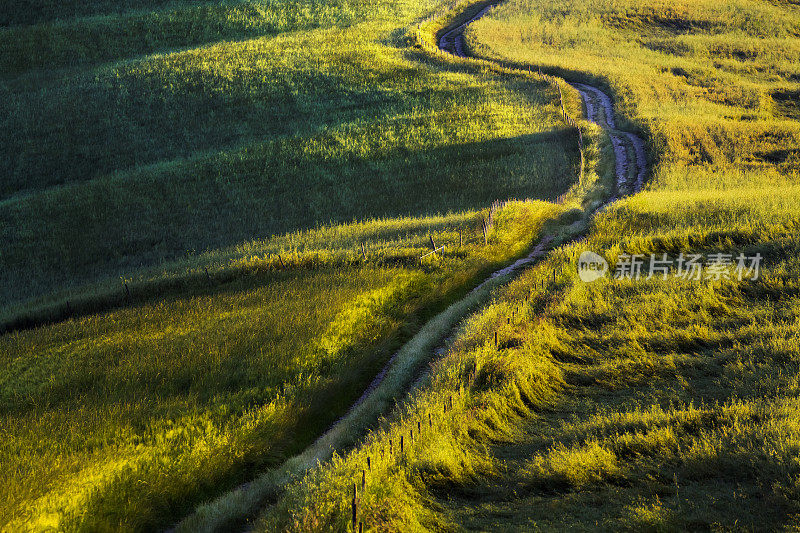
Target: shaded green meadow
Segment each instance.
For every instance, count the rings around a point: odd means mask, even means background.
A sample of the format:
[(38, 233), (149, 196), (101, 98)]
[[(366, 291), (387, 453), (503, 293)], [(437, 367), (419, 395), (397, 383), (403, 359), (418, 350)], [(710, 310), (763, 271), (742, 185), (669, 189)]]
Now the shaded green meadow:
[[(542, 202), (522, 202), (506, 208), (492, 230), (488, 246), (476, 232), (480, 212), (430, 218), (379, 221), (329, 228), (295, 236), (330, 244), (338, 233), (339, 249), (324, 247), (276, 254), (258, 253), (256, 244), (209, 280), (175, 273), (181, 283), (163, 286), (165, 277), (139, 281), (131, 295), (134, 301), (109, 311), (73, 318), (53, 325), (5, 334), (0, 338), (2, 429), (7, 438), (0, 449), (3, 465), (3, 513), (12, 528), (107, 529), (150, 529), (180, 518), (202, 501), (250, 480), (266, 467), (274, 467), (309, 445), (353, 403), (391, 355), (435, 311), (442, 309), (488, 272), (528, 249), (560, 207)], [(422, 260), (432, 238), (445, 249)]]
[[(85, 64), (74, 61), (25, 66), (0, 84), (2, 113), (0, 235), (4, 245), (0, 261), (0, 299), (7, 305), (199, 253), (273, 235), (361, 219), (444, 213), (481, 207), (500, 197), (554, 198), (569, 188), (573, 154), (550, 149), (563, 143), (562, 133), (535, 107), (552, 105), (552, 98), (524, 84), (508, 85), (491, 73), (470, 75), (415, 61), (401, 47), (406, 25), (427, 14), (436, 4), (342, 5), (323, 3), (308, 6), (309, 13), (326, 12), (313, 29), (294, 21), (273, 35), (262, 29), (235, 38), (212, 32), (190, 49), (139, 56), (122, 44), (126, 56)], [(5, 48), (13, 58), (41, 57), (38, 50), (16, 50)], [(0, 29), (0, 41), (18, 42), (13, 33), (30, 27)], [(284, 3), (258, 8), (280, 19)], [(78, 27), (64, 42), (73, 44), (86, 36)]]

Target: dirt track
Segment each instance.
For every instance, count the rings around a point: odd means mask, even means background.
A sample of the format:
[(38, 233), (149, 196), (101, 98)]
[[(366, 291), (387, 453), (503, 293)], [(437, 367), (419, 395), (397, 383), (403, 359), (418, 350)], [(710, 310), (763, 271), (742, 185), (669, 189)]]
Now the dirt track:
[[(570, 83), (581, 95), (586, 111), (587, 118), (607, 130), (613, 144), (616, 162), (617, 195), (606, 202), (606, 206), (625, 193), (636, 192), (641, 189), (646, 172), (646, 156), (644, 141), (633, 133), (617, 130), (612, 100), (606, 93), (596, 87), (581, 83)], [(465, 58), (469, 57), (466, 50), (463, 33), (470, 24), (483, 16), (495, 6), (489, 5), (481, 10), (469, 20), (442, 33), (438, 41), (438, 48), (455, 56)], [(495, 272), (474, 289), (473, 293), (483, 288), (497, 278), (510, 275), (522, 268), (542, 258), (554, 236), (545, 235), (530, 254)], [(352, 405), (347, 414), (342, 417), (324, 434), (318, 440), (316, 445), (325, 440), (333, 429), (349, 417), (383, 382), (389, 369), (394, 365), (399, 354), (399, 351), (387, 363), (356, 402)], [(442, 346), (436, 349), (436, 355), (441, 354), (446, 349)]]
[[(607, 131), (611, 139), (615, 155), (615, 167), (617, 183), (617, 196), (638, 192), (643, 186), (646, 173), (646, 156), (644, 140), (632, 133), (618, 130), (611, 97), (600, 89), (594, 86), (567, 80), (580, 94), (584, 104), (587, 119), (599, 125)], [(469, 25), (489, 12), (496, 4), (484, 8), (465, 22), (443, 32), (437, 42), (440, 49), (455, 56), (465, 58), (469, 57), (463, 35)], [(614, 201), (615, 197), (608, 201)]]
[[(449, 338), (444, 333), (432, 346), (419, 339), (432, 335), (425, 329), (438, 323), (449, 323), (448, 331), (451, 336), (459, 320), (473, 309), (468, 302), (482, 292), (488, 294), (492, 287), (511, 279), (516, 272), (544, 257), (552, 240), (553, 235), (545, 235), (528, 255), (493, 273), (471, 291), (469, 295), (429, 321), (420, 332), (393, 356), (348, 411), (301, 454), (290, 459), (279, 468), (264, 475), (254, 482), (279, 490), (279, 486), (295, 478), (314, 465), (328, 460), (335, 450), (341, 450), (342, 444), (350, 442), (351, 436), (344, 435), (351, 431), (363, 432), (395, 401), (419, 385), (425, 374), (416, 370), (421, 364), (412, 354), (421, 350), (427, 354), (427, 361), (441, 356), (446, 351)], [(607, 131), (613, 144), (616, 161), (617, 194), (599, 208), (606, 207), (620, 196), (641, 190), (646, 172), (646, 156), (644, 141), (633, 133), (617, 130), (611, 97), (597, 87), (580, 83), (570, 83), (581, 95), (586, 111), (587, 119), (599, 125)], [(252, 483), (248, 483), (214, 501), (199, 514), (212, 513), (238, 499), (249, 503), (236, 506), (241, 509), (240, 521), (256, 512), (265, 494), (249, 494)], [(465, 22), (444, 32), (437, 43), (441, 50), (462, 58), (468, 58), (463, 35), (468, 26), (491, 10), (494, 5), (489, 5)], [(191, 529), (194, 514), (181, 524), (183, 530)], [(406, 383), (402, 390), (397, 390), (397, 384), (402, 381)], [(457, 319), (445, 317), (448, 313), (456, 315)], [(449, 313), (455, 307), (462, 308), (456, 313)], [(402, 376), (400, 380), (388, 378)], [(226, 529), (231, 525), (223, 521)]]
[[(617, 195), (634, 192), (641, 190), (646, 172), (646, 155), (644, 142), (641, 138), (629, 132), (621, 131), (616, 128), (616, 122), (611, 98), (599, 88), (581, 83), (570, 83), (580, 94), (584, 103), (588, 120), (597, 124), (607, 130), (612, 141), (616, 160)], [(464, 41), (463, 33), (470, 24), (483, 16), (495, 6), (489, 4), (466, 22), (444, 32), (438, 40), (438, 45), (441, 50), (463, 58), (468, 57)], [(498, 278), (511, 275), (522, 268), (537, 261), (546, 255), (548, 244), (553, 240), (553, 235), (546, 235), (528, 255), (493, 273), (472, 291), (474, 294)], [(397, 352), (387, 363), (382, 370), (373, 380), (361, 396), (333, 426), (316, 441), (315, 446), (326, 440), (337, 426), (353, 415), (356, 411), (376, 390), (383, 382), (388, 372), (395, 364), (400, 352)], [(434, 351), (437, 356), (445, 351), (446, 341)], [(603, 204), (606, 206), (617, 199), (616, 195)]]

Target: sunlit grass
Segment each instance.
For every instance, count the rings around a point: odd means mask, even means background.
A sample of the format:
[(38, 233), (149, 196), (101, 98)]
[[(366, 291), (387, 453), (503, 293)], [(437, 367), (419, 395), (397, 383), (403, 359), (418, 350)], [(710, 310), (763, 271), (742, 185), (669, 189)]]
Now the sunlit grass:
[[(14, 527), (105, 528), (151, 528), (187, 514), (197, 503), (251, 479), (261, 469), (279, 464), (306, 447), (346, 410), (397, 347), (436, 309), (441, 309), (482, 273), (525, 251), (541, 231), (544, 223), (564, 208), (529, 201), (505, 207), (486, 246), (476, 232), (479, 219), (476, 213), (426, 219), (390, 220), (317, 230), (305, 236), (308, 249), (286, 249), (299, 234), (198, 258), (199, 264), (211, 266), (215, 275), (210, 285), (204, 273), (193, 281), (186, 264), (173, 273), (130, 282), (137, 300), (116, 310), (79, 317), (54, 325), (0, 336), (2, 427), (7, 436), (0, 451), (4, 466), (3, 513)], [(445, 249), (421, 262), (432, 238)], [(85, 306), (103, 294), (89, 292)], [(360, 243), (370, 242), (366, 258)]]
[[(597, 250), (613, 261), (619, 249), (620, 221), (644, 222), (660, 216), (658, 225), (625, 242), (625, 251), (661, 252), (668, 235), (689, 222), (675, 204), (642, 201), (654, 192), (631, 198), (600, 215), (588, 241), (556, 251), (550, 259), (498, 293), (496, 302), (466, 322), (445, 359), (432, 370), (430, 381), (394, 413), (380, 430), (368, 435), (360, 448), (296, 483), (281, 502), (264, 515), (261, 529), (320, 530), (347, 526), (352, 483), (358, 484), (368, 455), (375, 465), (360, 499), (360, 518), (368, 528), (404, 529), (467, 526), (485, 530), (525, 525), (557, 530), (572, 527), (638, 528), (654, 524), (677, 530), (708, 524), (780, 527), (799, 509), (793, 463), (800, 418), (795, 400), (800, 344), (798, 337), (798, 243), (795, 230), (747, 245), (767, 257), (761, 281), (686, 282), (674, 278), (629, 282), (608, 280), (587, 284), (576, 278), (576, 256), (584, 249)], [(704, 235), (698, 223), (690, 241), (695, 251), (718, 250), (717, 229), (710, 223)], [(403, 435), (407, 441), (421, 420), (422, 432), (402, 455), (376, 460)], [(712, 195), (733, 214), (753, 204), (750, 196), (725, 198), (720, 190)], [(792, 228), (795, 210), (772, 211), (772, 223)], [(683, 199), (690, 207), (696, 196)], [(454, 409), (445, 408), (452, 397)]]
[(798, 11), (764, 2), (745, 0), (722, 2), (631, 2), (627, 1), (574, 3), (565, 11), (561, 2), (541, 2), (532, 11), (527, 0), (506, 2), (469, 29), (473, 45), (479, 53), (527, 62), (563, 73), (569, 78), (593, 80), (610, 88), (616, 99), (618, 113), (624, 121), (648, 133), (653, 147), (672, 167), (657, 174), (652, 186), (659, 186), (685, 165), (714, 165), (719, 173), (727, 172), (732, 166), (748, 168), (769, 178), (772, 166), (797, 177), (798, 159), (792, 147), (798, 145), (800, 130), (791, 110), (798, 84), (800, 49), (797, 40)]
[[(0, 12), (0, 124), (0, 174), (0, 319), (6, 332), (0, 339), (0, 458), (4, 468), (0, 498), (0, 526), (13, 529), (148, 530), (171, 525), (201, 504), (261, 475), (307, 447), (355, 401), (393, 352), (488, 273), (530, 249), (547, 221), (575, 206), (529, 201), (504, 207), (485, 244), (480, 223), (493, 199), (518, 198), (556, 199), (574, 185), (578, 156), (573, 137), (558, 117), (554, 95), (543, 83), (521, 79), (510, 82), (493, 72), (466, 72), (408, 52), (405, 36), (412, 24), (440, 7), (437, 2), (355, 3), (351, 2), (55, 3), (44, 0)], [(437, 344), (467, 308), (452, 311), (441, 331), (421, 331)], [(443, 250), (425, 258), (432, 237)], [(427, 353), (414, 355), (424, 365)]]
[[(797, 89), (797, 11), (786, 3), (733, 0), (728, 2), (628, 1), (577, 2), (509, 0), (469, 29), (469, 45), (477, 54), (539, 66), (573, 80), (597, 83), (613, 93), (622, 126), (636, 128), (647, 138), (653, 163), (648, 189), (599, 213), (586, 240), (555, 251), (546, 262), (496, 294), (495, 301), (466, 322), (444, 359), (426, 382), (354, 451), (310, 473), (263, 513), (260, 530), (321, 531), (349, 526), (353, 485), (358, 486), (369, 456), (375, 464), (359, 497), (359, 519), (367, 530), (466, 529), (485, 530), (772, 530), (794, 527), (800, 507), (796, 461), (800, 415), (796, 398), (800, 360), (800, 288), (799, 189), (796, 151), (798, 131), (792, 96)], [(741, 252), (765, 257), (758, 281), (654, 279), (636, 281), (606, 280), (588, 284), (578, 280), (576, 258), (584, 249), (599, 252), (613, 265), (620, 254)], [(376, 460), (389, 446), (416, 429), (419, 421), (424, 429), (403, 454)]]

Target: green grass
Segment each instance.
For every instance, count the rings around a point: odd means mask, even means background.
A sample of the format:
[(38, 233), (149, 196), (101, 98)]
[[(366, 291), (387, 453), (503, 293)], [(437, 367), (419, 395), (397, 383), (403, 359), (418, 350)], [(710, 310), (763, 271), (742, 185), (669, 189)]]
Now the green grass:
[[(0, 338), (0, 415), (2, 479), (0, 529), (149, 530), (174, 524), (199, 505), (273, 471), (306, 448), (358, 397), (393, 352), (418, 333), (433, 343), (449, 332), (420, 328), (484, 277), (529, 249), (550, 220), (572, 207), (528, 200), (505, 207), (484, 245), (480, 222), (491, 200), (508, 197), (554, 199), (574, 186), (578, 156), (573, 134), (560, 122), (554, 90), (539, 81), (453, 67), (410, 50), (411, 25), (441, 6), (437, 3), (273, 2), (211, 3), (37, 3), (0, 11), (0, 123), (0, 174), (0, 321), (5, 332)], [(446, 250), (420, 262), (431, 237)], [(383, 410), (374, 406), (358, 423), (368, 427)], [(447, 324), (457, 321), (465, 306), (446, 311)], [(416, 364), (424, 364), (429, 354), (411, 350)], [(336, 448), (353, 443), (345, 435)]]
[[(477, 213), (436, 218), (377, 221), (295, 235), (310, 246), (304, 251), (279, 250), (280, 259), (263, 253), (266, 243), (239, 249), (237, 260), (221, 253), (210, 285), (204, 275), (193, 280), (189, 271), (177, 271), (171, 284), (164, 276), (140, 280), (133, 286), (133, 301), (118, 308), (0, 337), (2, 428), (7, 438), (0, 451), (5, 468), (2, 498), (6, 527), (77, 529), (120, 528), (149, 529), (180, 518), (200, 502), (253, 478), (255, 472), (278, 465), (313, 442), (357, 397), (395, 349), (435, 311), (452, 300), (483, 274), (524, 251), (539, 234), (544, 223), (563, 208), (531, 201), (504, 208), (486, 247), (477, 232)], [(428, 251), (429, 236), (446, 250), (421, 262), (419, 257)], [(199, 264), (215, 265), (209, 256)]]
[[(725, 2), (536, 2), (509, 0), (468, 30), (469, 47), (482, 56), (538, 66), (573, 80), (594, 82), (613, 93), (621, 124), (645, 135), (653, 164), (647, 189), (598, 214), (586, 240), (554, 251), (546, 262), (495, 294), (495, 301), (468, 320), (426, 382), (353, 450), (309, 473), (262, 513), (258, 530), (345, 531), (349, 528), (353, 485), (359, 488), (359, 519), (367, 530), (616, 530), (649, 531), (793, 529), (800, 506), (796, 460), (800, 414), (796, 398), (800, 351), (799, 230), (800, 193), (796, 152), (798, 128), (793, 97), (797, 90), (797, 10), (787, 3), (730, 0)], [(578, 280), (576, 258), (584, 249), (599, 252), (613, 265), (621, 253), (762, 253), (764, 266), (758, 281), (606, 280), (588, 284)], [(402, 435), (406, 450), (396, 453)]]
[(797, 28), (800, 13), (788, 5), (749, 0), (718, 2), (587, 2), (564, 11), (561, 2), (542, 2), (533, 11), (525, 0), (508, 1), (470, 28), (469, 38), (478, 54), (536, 64), (576, 80), (589, 79), (609, 88), (616, 97), (617, 111), (624, 123), (646, 132), (655, 154), (667, 164), (656, 167), (653, 186), (664, 187), (681, 177), (686, 166), (700, 166), (726, 173), (733, 168), (745, 168), (760, 174), (764, 181), (773, 181), (774, 170), (786, 175), (796, 175), (799, 168), (795, 146), (800, 134), (793, 110), (799, 81)]
[[(716, 213), (704, 212), (687, 217), (698, 197), (680, 199), (648, 193), (629, 199), (602, 213), (588, 241), (555, 251), (550, 259), (496, 294), (495, 302), (465, 323), (445, 358), (432, 369), (430, 380), (389, 416), (381, 428), (367, 435), (361, 446), (294, 483), (283, 498), (261, 518), (260, 530), (347, 530), (352, 484), (359, 484), (368, 456), (374, 464), (360, 497), (360, 518), (368, 529), (593, 529), (777, 529), (791, 525), (798, 510), (796, 464), (798, 424), (797, 385), (799, 308), (796, 212), (800, 198), (776, 200), (776, 191), (763, 191), (764, 203), (753, 205), (759, 194), (731, 198), (721, 191), (703, 198), (739, 216), (728, 220), (728, 232), (752, 231), (751, 218), (767, 205), (774, 225), (743, 249), (761, 252), (767, 258), (761, 281), (695, 282), (672, 279), (631, 282), (608, 280), (585, 284), (576, 277), (576, 256), (585, 249), (597, 250), (613, 262), (620, 250), (620, 223), (625, 224), (625, 252), (671, 252), (676, 234), (691, 235), (693, 249), (707, 253), (725, 248), (730, 234), (715, 229)], [(405, 454), (388, 455), (390, 439), (396, 451), (401, 434), (406, 440)]]
[(302, 29), (306, 30), (324, 26), (346, 26), (367, 12), (364, 5), (350, 2), (288, 1), (198, 2), (163, 2), (140, 6), (115, 4), (115, 9), (103, 12), (103, 2), (86, 2), (81, 5), (87, 11), (81, 14), (61, 2), (55, 10), (58, 16), (35, 18), (30, 16), (35, 12), (8, 5), (11, 14), (0, 12), (0, 17), (17, 18), (17, 22), (9, 25), (0, 23), (0, 40), (5, 47), (1, 61), (3, 77), (48, 69), (85, 66), (212, 42), (240, 39)]
[[(311, 444), (351, 403), (404, 340), (407, 368), (418, 368), (472, 300), (464, 292), (487, 272), (525, 251), (554, 216), (566, 224), (580, 215), (550, 204), (522, 201), (504, 209), (487, 247), (483, 245), (475, 209), (500, 196), (553, 198), (573, 184), (574, 138), (556, 120), (552, 88), (490, 69), (455, 66), (410, 48), (409, 26), (442, 6), (398, 4), (368, 10), (343, 4), (329, 13), (320, 5), (289, 23), (199, 29), (179, 44), (164, 33), (133, 55), (173, 46), (208, 46), (144, 57), (125, 56), (125, 45), (77, 58), (49, 51), (36, 61), (18, 58), (3, 85), (6, 123), (19, 133), (4, 140), (8, 180), (0, 204), (3, 272), (30, 273), (2, 279), (3, 320), (59, 318), (70, 299), (74, 319), (0, 337), (2, 430), (3, 512), (12, 528), (149, 529), (174, 523), (194, 510), (184, 529), (231, 528), (262, 507), (256, 530), (348, 530), (353, 486), (359, 486), (359, 519), (371, 530), (478, 529), (730, 530), (791, 528), (800, 510), (797, 463), (800, 279), (797, 84), (797, 9), (786, 3), (728, 0), (724, 2), (536, 2), (509, 0), (468, 31), (469, 47), (480, 55), (521, 63), (602, 86), (614, 95), (621, 125), (645, 136), (653, 163), (648, 189), (599, 213), (583, 242), (559, 248), (465, 321), (419, 387), (392, 409), (392, 401), (414, 372), (391, 376), (383, 390), (318, 447)], [(766, 258), (759, 281), (605, 280), (586, 285), (576, 277), (576, 256), (587, 248), (614, 262), (622, 253), (759, 252)], [(58, 22), (70, 49), (105, 23), (102, 17)], [(590, 168), (605, 177), (610, 167), (602, 134), (588, 128)], [(151, 15), (128, 11), (115, 16), (119, 35)], [(430, 235), (447, 246), (444, 256), (419, 262)], [(82, 12), (110, 16), (109, 7), (98, 4)], [(202, 18), (196, 5), (178, 17)], [(28, 21), (47, 25), (52, 16), (40, 14)], [(118, 275), (133, 289), (127, 302)]]
[[(26, 276), (1, 276), (0, 299), (13, 306), (29, 298), (126, 274), (131, 270), (272, 235), (361, 219), (444, 213), (477, 208), (504, 197), (553, 199), (570, 187), (575, 153), (558, 149), (568, 132), (553, 127), (552, 96), (523, 83), (507, 84), (495, 73), (466, 74), (413, 60), (401, 47), (405, 27), (437, 4), (381, 4), (374, 8), (324, 3), (308, 9), (327, 12), (313, 30), (290, 16), (295, 4), (277, 3), (266, 11), (273, 17), (286, 17), (287, 25), (276, 32), (259, 29), (237, 38), (205, 35), (194, 48), (142, 56), (136, 54), (65, 69), (59, 62), (39, 70), (27, 67), (0, 86), (3, 122), (0, 171), (5, 177), (0, 192), (0, 267), (4, 273), (26, 269)], [(41, 41), (32, 50), (9, 50), (12, 58), (40, 57)], [(35, 31), (35, 27), (19, 27), (12, 31)], [(112, 44), (119, 42), (113, 34), (104, 37)], [(122, 42), (119, 48), (130, 55), (130, 47)]]

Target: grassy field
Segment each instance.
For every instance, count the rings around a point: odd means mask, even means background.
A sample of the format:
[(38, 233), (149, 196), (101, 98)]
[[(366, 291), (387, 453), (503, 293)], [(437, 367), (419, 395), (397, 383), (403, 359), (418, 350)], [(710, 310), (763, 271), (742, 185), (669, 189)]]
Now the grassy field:
[[(33, 3), (0, 12), (3, 177), (0, 199), (0, 315), (4, 324), (57, 321), (0, 336), (0, 415), (2, 479), (0, 525), (6, 529), (147, 530), (172, 525), (203, 503), (273, 471), (306, 448), (343, 413), (397, 349), (489, 272), (527, 251), (541, 234), (564, 230), (612, 167), (604, 134), (586, 126), (590, 189), (574, 189), (567, 206), (531, 200), (507, 205), (484, 244), (479, 224), (491, 199), (511, 197), (553, 199), (574, 185), (577, 156), (573, 135), (557, 117), (557, 90), (537, 80), (448, 63), (414, 48), (413, 24), (446, 7), (435, 2), (359, 4), (344, 2), (121, 3)], [(593, 82), (614, 96), (620, 125), (646, 138), (652, 166), (647, 190), (610, 206), (594, 219), (585, 241), (560, 247), (464, 322), (425, 380), (368, 432), (343, 435), (359, 443), (289, 483), (269, 501), (230, 502), (229, 517), (195, 514), (184, 528), (235, 524), (260, 503), (256, 530), (347, 531), (356, 487), (359, 519), (368, 530), (479, 529), (773, 530), (795, 528), (800, 509), (798, 380), (800, 312), (799, 10), (793, 2), (634, 0), (574, 2), (509, 0), (467, 31), (468, 47), (479, 56), (531, 65), (573, 81)], [(584, 249), (600, 253), (613, 266), (624, 254), (739, 253), (764, 257), (759, 280), (609, 279), (587, 284), (577, 277), (577, 258)], [(420, 262), (432, 239), (446, 251)]]
[[(800, 412), (797, 395), (800, 354), (800, 251), (797, 96), (798, 11), (793, 3), (728, 0), (721, 2), (647, 1), (538, 2), (510, 0), (468, 30), (468, 46), (479, 56), (531, 64), (573, 80), (595, 83), (613, 94), (621, 124), (645, 135), (653, 164), (648, 189), (598, 214), (585, 241), (558, 249), (542, 264), (496, 294), (494, 302), (467, 321), (427, 381), (351, 452), (308, 474), (262, 514), (259, 530), (325, 531), (349, 529), (354, 486), (358, 496), (358, 518), (367, 530), (769, 530), (795, 529), (799, 508), (797, 458)], [(674, 266), (666, 279), (580, 281), (576, 258), (587, 249), (601, 254), (613, 267), (624, 254), (669, 254), (759, 253), (764, 258), (758, 279), (680, 279)]]
[[(575, 257), (587, 247), (613, 260), (620, 250), (617, 235), (623, 222), (627, 233), (636, 236), (625, 245), (638, 251), (670, 251), (671, 233), (679, 230), (707, 236), (707, 242), (694, 248), (707, 254), (722, 247), (711, 215), (683, 216), (697, 198), (667, 198), (648, 193), (623, 202), (601, 215), (589, 241), (557, 250), (549, 260), (498, 293), (493, 304), (469, 320), (427, 382), (354, 451), (308, 475), (261, 518), (260, 530), (348, 530), (353, 484), (359, 494), (359, 518), (368, 530), (458, 529), (495, 530), (611, 529), (616, 530), (774, 530), (792, 526), (799, 510), (796, 458), (798, 442), (797, 374), (800, 361), (797, 220), (798, 197), (789, 202), (776, 198), (772, 190), (746, 197), (716, 199), (717, 205), (738, 213), (728, 229), (751, 230), (751, 218), (770, 208), (772, 239), (751, 246), (768, 256), (760, 281), (701, 283), (677, 278), (630, 281), (605, 279), (588, 285), (577, 278)], [(366, 472), (366, 487), (361, 488), (362, 470)], [(397, 449), (404, 436), (404, 453)]]
[[(437, 3), (380, 3), (376, 5), (278, 2), (273, 4), (216, 4), (217, 15), (204, 14), (207, 4), (186, 4), (185, 23), (200, 30), (211, 16), (211, 30), (182, 45), (168, 39), (183, 30), (144, 25), (157, 34), (150, 40), (125, 24), (140, 11), (58, 21), (64, 39), (44, 39), (52, 33), (35, 25), (0, 29), (4, 61), (35, 59), (43, 64), (9, 66), (0, 88), (2, 124), (0, 206), (0, 299), (5, 307), (67, 288), (125, 275), (132, 270), (272, 235), (356, 220), (460, 211), (483, 206), (500, 197), (554, 198), (569, 188), (575, 154), (550, 148), (562, 145), (564, 133), (535, 109), (539, 104), (552, 105), (552, 95), (543, 98), (528, 84), (507, 84), (494, 74), (469, 75), (413, 60), (402, 46), (406, 27), (435, 8)], [(230, 34), (216, 28), (245, 7), (257, 21), (272, 18), (285, 21), (274, 31), (259, 26)], [(119, 36), (101, 29), (102, 47), (93, 41), (83, 24), (118, 24)], [(52, 47), (77, 49), (68, 60), (46, 60)], [(91, 59), (86, 55), (118, 45), (120, 55)], [(154, 43), (151, 49), (137, 51), (122, 38)], [(32, 36), (29, 49), (16, 49), (19, 32)], [(316, 22), (292, 16), (297, 9)], [(11, 275), (24, 269), (26, 276)]]
[[(2, 513), (11, 528), (55, 526), (66, 529), (149, 529), (182, 517), (198, 503), (250, 479), (261, 470), (277, 464), (306, 447), (356, 399), (395, 349), (435, 311), (451, 302), (485, 272), (522, 253), (563, 208), (542, 202), (523, 202), (506, 207), (498, 216), (488, 246), (477, 233), (478, 213), (423, 219), (391, 220), (331, 228), (303, 235), (309, 242), (338, 233), (340, 250), (282, 254), (279, 260), (253, 256), (242, 261), (244, 270), (226, 279), (217, 274), (211, 283), (187, 283), (151, 296), (144, 289), (134, 304), (0, 337), (2, 429), (7, 436), (0, 450), (3, 465)], [(419, 257), (429, 250), (429, 238), (448, 248), (420, 263)], [(378, 229), (384, 240), (367, 241)], [(365, 258), (360, 244), (369, 241)]]
[[(200, 504), (254, 478), (304, 449), (354, 401), (396, 349), (488, 273), (527, 251), (551, 221), (580, 203), (577, 190), (569, 206), (529, 200), (504, 207), (484, 244), (480, 223), (493, 199), (514, 197), (553, 200), (575, 184), (578, 157), (573, 135), (558, 117), (557, 91), (540, 81), (453, 67), (409, 49), (407, 34), (411, 25), (440, 7), (436, 2), (359, 4), (345, 2), (61, 3), (34, 2), (0, 9), (0, 154), (0, 240), (0, 322), (13, 330), (0, 336), (0, 453), (0, 530), (147, 530), (171, 525)], [(433, 239), (444, 251), (420, 261)]]
[[(564, 9), (561, 2), (541, 2), (532, 10), (528, 2), (512, 0), (495, 9), (493, 16), (482, 19), (468, 30), (475, 53), (532, 63), (564, 75), (569, 79), (594, 81), (614, 93), (622, 124), (646, 132), (655, 156), (664, 163), (655, 166), (653, 187), (685, 187), (746, 185), (746, 181), (781, 185), (780, 175), (796, 175), (800, 166), (797, 149), (799, 130), (797, 109), (800, 68), (797, 30), (800, 14), (790, 3), (742, 0), (721, 2), (623, 2), (587, 2)], [(686, 167), (715, 171), (713, 177), (694, 176)]]

